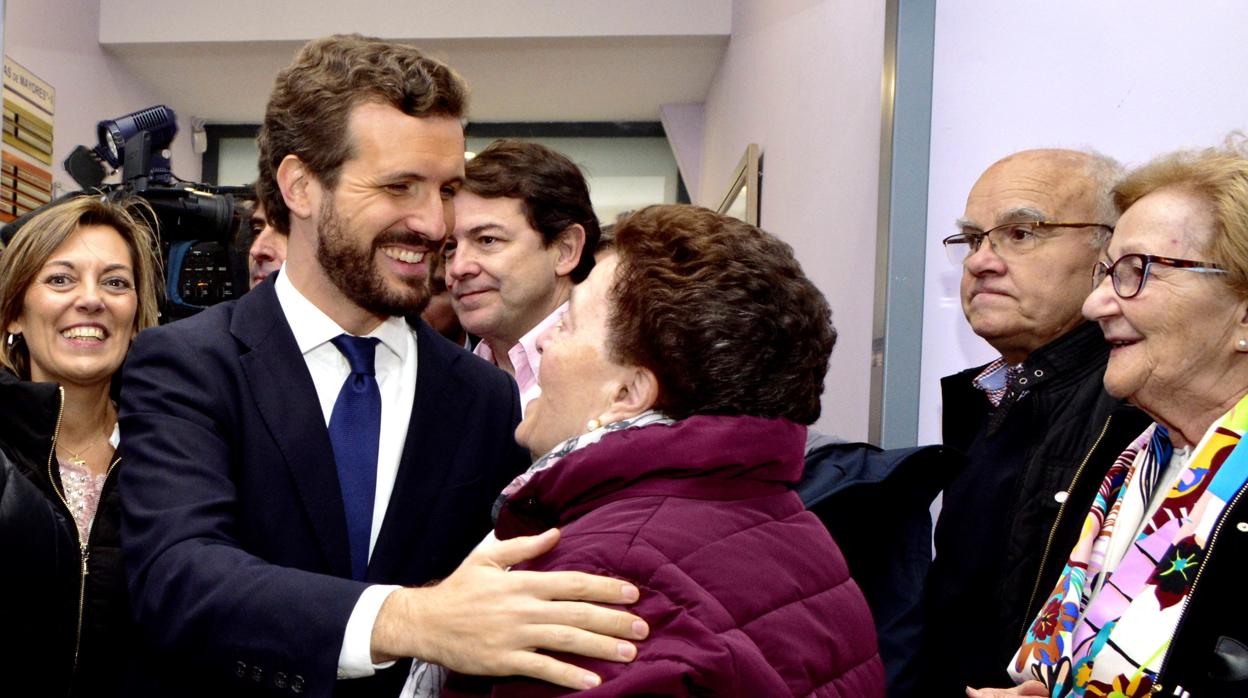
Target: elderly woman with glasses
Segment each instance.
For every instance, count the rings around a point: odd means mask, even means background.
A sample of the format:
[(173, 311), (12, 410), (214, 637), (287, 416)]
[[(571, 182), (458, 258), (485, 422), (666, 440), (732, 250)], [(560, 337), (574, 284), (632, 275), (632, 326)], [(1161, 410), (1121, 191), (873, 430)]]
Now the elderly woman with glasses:
[(1156, 421), (1122, 453), (1106, 475), (1059, 581), (1029, 629), (1008, 670), (1021, 685), (1009, 690), (970, 690), (971, 695), (1132, 696), (1248, 696), (1248, 607), (1242, 589), (1242, 565), (1248, 554), (1248, 442), (1242, 439), (1248, 428), (1248, 150), (1233, 140), (1225, 148), (1165, 156), (1128, 175), (1114, 190), (1115, 202), (1122, 214), (1113, 237), (1092, 274), (1094, 289), (1084, 305), (1084, 315), (1098, 322), (1112, 348), (1104, 381), (1109, 393), (1128, 398)]

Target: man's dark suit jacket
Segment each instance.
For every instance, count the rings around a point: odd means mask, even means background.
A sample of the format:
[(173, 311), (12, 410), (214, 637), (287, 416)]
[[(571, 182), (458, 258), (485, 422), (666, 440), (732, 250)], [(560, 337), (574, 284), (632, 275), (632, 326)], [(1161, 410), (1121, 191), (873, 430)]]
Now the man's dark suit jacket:
[[(271, 278), (237, 301), (218, 305), (188, 319), (141, 333), (126, 362), (120, 408), (124, 555), (134, 611), (149, 646), (138, 648), (135, 695), (363, 695), (398, 696), (408, 662), (370, 678), (336, 681), (337, 662), (346, 623), (367, 582), (351, 581), (344, 510), (327, 430), (312, 380), (280, 307)], [(521, 411), (516, 385), (506, 374), (455, 346), (417, 322), (418, 377), (410, 424), (390, 503), (368, 567), (367, 583), (418, 585), (447, 576), (491, 528), (489, 509), (504, 485), (529, 462), (512, 438)]]

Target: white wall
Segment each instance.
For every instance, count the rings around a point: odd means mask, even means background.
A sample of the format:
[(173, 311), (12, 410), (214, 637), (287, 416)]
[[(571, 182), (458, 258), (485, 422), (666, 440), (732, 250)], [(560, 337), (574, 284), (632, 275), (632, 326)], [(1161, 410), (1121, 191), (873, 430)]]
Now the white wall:
[(1001, 3), (972, 0), (940, 0), (936, 12), (927, 257), (919, 443), (940, 441), (939, 377), (993, 358), (993, 351), (967, 329), (958, 300), (959, 270), (948, 264), (938, 241), (953, 232), (953, 220), (962, 213), (968, 190), (986, 166), (1010, 152), (1033, 147), (1093, 147), (1132, 166), (1175, 148), (1218, 144), (1230, 130), (1248, 128), (1248, 93), (1242, 77), (1248, 58), (1248, 3), (1232, 0), (1174, 3), (1161, 0), (1031, 0)]
[(705, 103), (699, 102), (680, 104), (663, 104), (659, 110), (660, 120), (681, 174), (687, 184), (691, 198), (697, 198), (701, 184), (701, 173), (703, 138), (703, 133), (705, 122)]
[[(77, 145), (92, 147), (97, 143), (96, 123), (163, 102), (160, 97), (149, 90), (99, 46), (99, 4), (92, 0), (15, 0), (7, 3), (4, 27), (4, 50), (9, 56), (55, 88), (53, 177), (66, 191), (78, 188), (60, 164)], [(201, 171), (200, 157), (192, 153), (189, 114), (179, 112), (179, 132), (173, 144), (173, 167), (175, 174), (185, 179), (197, 181)], [(178, 104), (168, 104), (177, 112)]]
[(840, 336), (831, 363), (818, 429), (860, 441), (867, 437), (881, 114), (881, 79), (883, 63), (884, 3), (853, 0), (736, 0), (730, 43), (706, 101), (700, 186), (689, 185), (695, 202), (717, 205), (748, 142), (758, 142), (764, 157), (760, 226), (791, 243), (806, 272), (828, 297)]
[[(525, 139), (543, 144), (565, 155), (581, 168), (587, 180), (595, 212), (603, 225), (613, 223), (620, 214), (658, 203), (675, 203), (677, 196), (678, 167), (666, 139), (659, 137), (601, 138), (555, 137)], [(258, 149), (254, 138), (222, 138), (220, 144), (217, 185), (246, 185), (254, 182), (258, 176)], [(468, 151), (480, 152), (495, 138), (467, 138)]]
[(209, 3), (198, 0), (164, 0), (154, 7), (152, 0), (82, 0), (103, 5), (103, 38), (104, 43), (229, 42), (241, 40), (304, 40), (348, 30), (388, 38), (436, 39), (526, 37), (691, 36), (723, 34), (728, 31), (731, 0), (474, 0), (435, 3), (428, 0), (353, 0), (349, 2), (310, 2), (306, 0), (218, 0)]

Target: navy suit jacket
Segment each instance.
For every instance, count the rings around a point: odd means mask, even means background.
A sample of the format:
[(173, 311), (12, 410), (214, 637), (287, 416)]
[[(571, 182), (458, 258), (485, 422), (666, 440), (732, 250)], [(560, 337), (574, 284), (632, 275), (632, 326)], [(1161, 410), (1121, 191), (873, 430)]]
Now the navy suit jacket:
[[(126, 362), (120, 405), (124, 557), (134, 611), (149, 646), (141, 649), (135, 695), (397, 695), (408, 663), (369, 679), (336, 680), (337, 661), (347, 620), (366, 583), (351, 580), (344, 510), (328, 433), (310, 375), (269, 280), (237, 301), (217, 305), (193, 317), (141, 333)], [(418, 585), (447, 576), (491, 527), (489, 508), (503, 487), (529, 460), (512, 438), (521, 411), (516, 385), (505, 373), (458, 348), (417, 321), (418, 375), (414, 403), (400, 467), (367, 573), (367, 583)]]

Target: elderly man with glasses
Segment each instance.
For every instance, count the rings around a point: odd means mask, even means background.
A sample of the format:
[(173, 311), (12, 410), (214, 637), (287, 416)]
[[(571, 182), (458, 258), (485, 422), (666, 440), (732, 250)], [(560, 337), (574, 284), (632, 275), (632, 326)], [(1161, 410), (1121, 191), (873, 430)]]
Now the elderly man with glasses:
[(1109, 348), (1096, 324), (1085, 321), (1081, 314), (1099, 251), (1109, 239), (1116, 217), (1109, 193), (1120, 171), (1116, 163), (1102, 156), (1068, 150), (1033, 150), (1016, 153), (992, 165), (971, 188), (958, 232), (942, 241), (951, 261), (962, 268), (961, 303), (971, 329), (1001, 354), (996, 360), (942, 380), (944, 441), (969, 455), (966, 467), (946, 490), (936, 530), (936, 557), (926, 583), (922, 681), (925, 696), (963, 695), (964, 686), (1007, 685), (1005, 668), (1024, 631), (1056, 579), (1102, 477), (1115, 457), (1149, 423), (1146, 415), (1105, 393), (1102, 384)]

